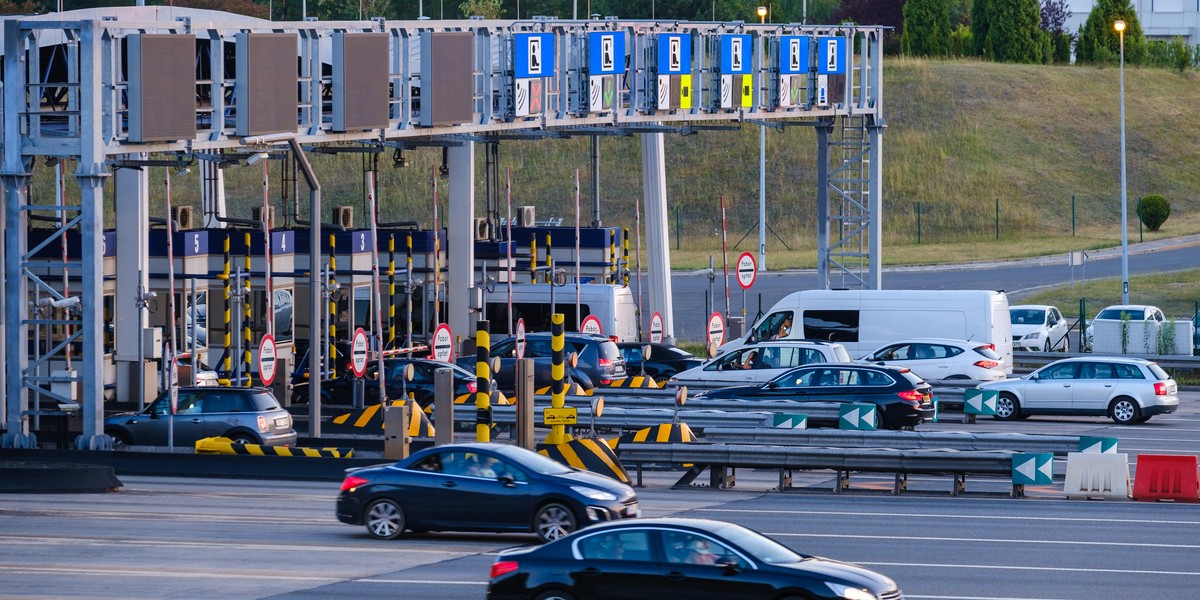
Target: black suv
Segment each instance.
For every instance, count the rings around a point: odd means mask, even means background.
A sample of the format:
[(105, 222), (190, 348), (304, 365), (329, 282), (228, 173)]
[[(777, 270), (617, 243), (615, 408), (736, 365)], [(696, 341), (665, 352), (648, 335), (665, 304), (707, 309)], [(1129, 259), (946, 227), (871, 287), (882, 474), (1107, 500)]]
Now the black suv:
[[(569, 383), (576, 383), (587, 389), (609, 384), (614, 380), (626, 377), (626, 362), (615, 342), (605, 336), (581, 333), (566, 333), (563, 353), (568, 361), (571, 353), (576, 353), (578, 357), (576, 368), (565, 364), (565, 377)], [(551, 385), (552, 354), (551, 333), (531, 333), (526, 336), (525, 358), (533, 358), (535, 367), (534, 381), (536, 389)], [(515, 388), (516, 338), (508, 337), (491, 344), (491, 356), (501, 358), (500, 369), (492, 375), (498, 388), (507, 393), (512, 392)], [(458, 364), (474, 372), (476, 359), (473, 355), (458, 358)]]

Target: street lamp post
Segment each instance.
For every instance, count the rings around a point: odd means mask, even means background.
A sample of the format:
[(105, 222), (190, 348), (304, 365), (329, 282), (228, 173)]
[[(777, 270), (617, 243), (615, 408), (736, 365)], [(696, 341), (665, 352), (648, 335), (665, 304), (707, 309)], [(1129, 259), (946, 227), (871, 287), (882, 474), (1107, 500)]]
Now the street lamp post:
[(1120, 150), (1121, 172), (1121, 229), (1122, 251), (1122, 304), (1129, 304), (1128, 241), (1127, 210), (1127, 192), (1126, 147), (1124, 64), (1124, 32), (1126, 25), (1123, 20), (1115, 20), (1114, 27), (1119, 36), (1120, 50), (1119, 76), (1120, 84)]
[[(760, 149), (759, 198), (759, 253), (758, 268), (761, 272), (766, 270), (765, 244), (766, 240), (766, 218), (765, 169), (765, 126), (760, 125)], [(757, 13), (760, 18), (760, 24), (765, 24), (765, 20), (768, 10), (766, 6), (757, 6)]]

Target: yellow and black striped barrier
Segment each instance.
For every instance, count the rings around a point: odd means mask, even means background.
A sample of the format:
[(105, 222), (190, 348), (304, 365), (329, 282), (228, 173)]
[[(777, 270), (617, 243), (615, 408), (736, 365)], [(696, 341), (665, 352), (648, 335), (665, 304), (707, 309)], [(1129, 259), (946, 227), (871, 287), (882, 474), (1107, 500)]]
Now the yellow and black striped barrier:
[[(384, 413), (382, 404), (374, 404), (363, 409), (358, 409), (335, 417), (326, 424), (326, 431), (333, 433), (382, 433), (384, 425)], [(408, 436), (413, 437), (433, 437), (435, 432), (434, 427), (422, 410), (415, 410), (409, 418)], [(389, 404), (394, 407), (401, 407), (406, 404), (406, 400), (392, 400)]]
[(696, 437), (690, 428), (686, 423), (665, 423), (659, 425), (642, 429), (632, 433), (622, 435), (611, 443), (611, 448), (616, 449), (622, 443), (685, 443), (695, 441)]
[[(564, 395), (587, 396), (593, 396), (593, 390), (585, 388), (581, 385), (577, 383), (573, 383), (564, 386)], [(535, 395), (549, 395), (553, 393), (552, 384), (535, 390)]]
[(538, 452), (564, 465), (608, 476), (629, 485), (630, 480), (619, 460), (607, 441), (602, 438), (580, 438), (563, 443), (545, 447)]
[[(515, 404), (515, 400), (508, 397), (498, 390), (491, 390), (491, 403), (497, 405), (510, 405)], [(466, 393), (455, 397), (453, 404), (468, 404), (476, 402), (475, 393)], [(428, 414), (432, 411), (432, 404), (425, 409)]]
[(649, 376), (638, 375), (621, 379), (615, 380), (607, 387), (622, 388), (653, 389), (661, 389), (662, 387), (655, 379)]
[(195, 444), (195, 450), (197, 454), (226, 454), (239, 455), (326, 458), (352, 458), (354, 454), (353, 448), (312, 448), (277, 446), (265, 446), (256, 444), (234, 443), (231, 439), (223, 437), (211, 437), (197, 440)]

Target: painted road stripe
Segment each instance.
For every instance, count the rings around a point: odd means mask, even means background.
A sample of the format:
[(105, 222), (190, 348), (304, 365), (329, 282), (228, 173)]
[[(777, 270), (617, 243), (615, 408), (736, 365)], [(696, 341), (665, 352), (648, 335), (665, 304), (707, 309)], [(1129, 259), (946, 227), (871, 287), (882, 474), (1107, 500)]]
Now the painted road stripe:
[(363, 579), (359, 580), (353, 580), (357, 583), (372, 583), (395, 584), (414, 584), (437, 585), (458, 585), (485, 586), (489, 583), (486, 581), (460, 581), (436, 580), (399, 579)]
[(1022, 539), (945, 537), (905, 536), (826, 534), (787, 533), (775, 532), (766, 534), (772, 537), (810, 537), (814, 538), (899, 540), (914, 541), (938, 541), (985, 543), (1031, 544), (1051, 544), (1080, 545), (1084, 546), (1093, 545), (1109, 547), (1115, 546), (1157, 548), (1200, 549), (1200, 544), (1173, 544), (1118, 542), (1042, 540)]
[[(931, 514), (915, 515), (911, 513), (897, 513), (854, 511), (822, 511), (808, 510), (798, 511), (794, 509), (781, 510), (705, 508), (679, 509), (707, 512), (757, 514), (779, 514), (794, 515), (798, 512), (802, 512), (806, 515), (903, 517), (910, 519), (919, 516), (931, 519), (961, 519), (1072, 522), (1112, 523), (1112, 518), (1039, 517), (1033, 516), (1006, 516), (990, 514), (957, 515), (953, 514)], [(1160, 524), (1180, 524), (1193, 525), (1200, 523), (1200, 519), (1186, 520), (1175, 520), (1145, 519), (1139, 518), (1137, 523)]]
[(936, 568), (949, 569), (964, 569), (1014, 571), (1070, 572), (1077, 573), (1091, 573), (1141, 575), (1200, 576), (1200, 572), (1196, 571), (1135, 570), (1129, 569), (1097, 568), (1059, 567), (1014, 566), (979, 564), (948, 564), (914, 563), (872, 562), (854, 561), (857, 565), (876, 567)]
[(396, 547), (390, 545), (386, 547), (355, 546), (255, 544), (240, 542), (223, 543), (219, 542), (193, 542), (173, 540), (116, 540), (108, 538), (56, 537), (0, 536), (0, 541), (13, 544), (74, 545), (108, 545), (117, 544), (124, 546), (195, 548), (211, 548), (255, 550), (287, 552), (291, 551), (344, 552), (383, 554), (429, 554), (445, 556), (447, 560), (470, 556), (495, 554), (469, 550), (446, 550)]

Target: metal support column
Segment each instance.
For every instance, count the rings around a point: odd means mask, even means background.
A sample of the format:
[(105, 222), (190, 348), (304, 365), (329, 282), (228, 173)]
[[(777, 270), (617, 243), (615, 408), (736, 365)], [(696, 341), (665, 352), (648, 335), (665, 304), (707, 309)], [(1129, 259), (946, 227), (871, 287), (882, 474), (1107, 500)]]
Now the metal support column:
[(882, 280), (882, 181), (883, 131), (886, 126), (880, 118), (868, 118), (869, 161), (868, 170), (868, 197), (866, 203), (869, 208), (869, 278), (867, 282), (871, 289), (883, 289)]
[[(26, 304), (29, 294), (28, 281), (21, 272), (21, 258), (27, 244), (28, 216), (21, 208), (27, 203), (26, 192), (32, 164), (18, 156), (6, 155), (3, 177), (5, 192), (4, 280), (5, 284), (3, 320), (7, 330), (1, 342), (4, 346), (7, 360), (2, 367), (5, 373), (4, 393), (6, 433), (0, 440), (0, 447), (30, 448), (37, 442), (31, 435), (26, 421), (21, 418), (22, 412), (29, 409), (29, 396), (24, 387), (23, 370), (29, 361), (27, 340), (30, 334), (24, 318), (27, 313)], [(8, 115), (6, 111), (6, 147), (15, 148), (13, 138), (17, 137), (15, 128), (7, 127)], [(5, 73), (13, 72), (9, 66)], [(12, 58), (11, 52), (5, 58)]]
[(670, 275), (669, 222), (665, 173), (664, 135), (660, 133), (646, 133), (641, 135), (643, 187), (646, 210), (649, 274), (649, 306), (655, 308), (662, 316), (664, 324), (663, 343), (674, 344), (672, 291)]
[[(149, 177), (146, 168), (118, 168), (114, 174), (114, 194), (116, 213), (122, 217), (115, 222), (117, 237), (117, 261), (114, 326), (115, 342), (114, 360), (118, 363), (116, 400), (135, 403), (140, 407), (146, 399), (142, 397), (146, 362), (141, 349), (142, 327), (150, 321), (147, 306), (138, 295), (149, 289), (145, 266), (148, 262), (149, 196)], [(147, 154), (126, 155), (130, 160), (146, 160)]]
[(449, 147), (448, 152), (448, 162), (453, 183), (450, 187), (448, 216), (447, 251), (449, 261), (446, 294), (448, 313), (448, 322), (453, 332), (463, 336), (474, 329), (469, 309), (473, 291), (474, 237), (473, 233), (475, 173), (474, 142), (468, 142), (461, 146)]
[(832, 121), (827, 124), (820, 124), (814, 127), (817, 137), (817, 155), (816, 159), (817, 171), (816, 201), (817, 225), (817, 260), (816, 264), (818, 289), (830, 289), (830, 222), (829, 199), (829, 141), (832, 130)]

